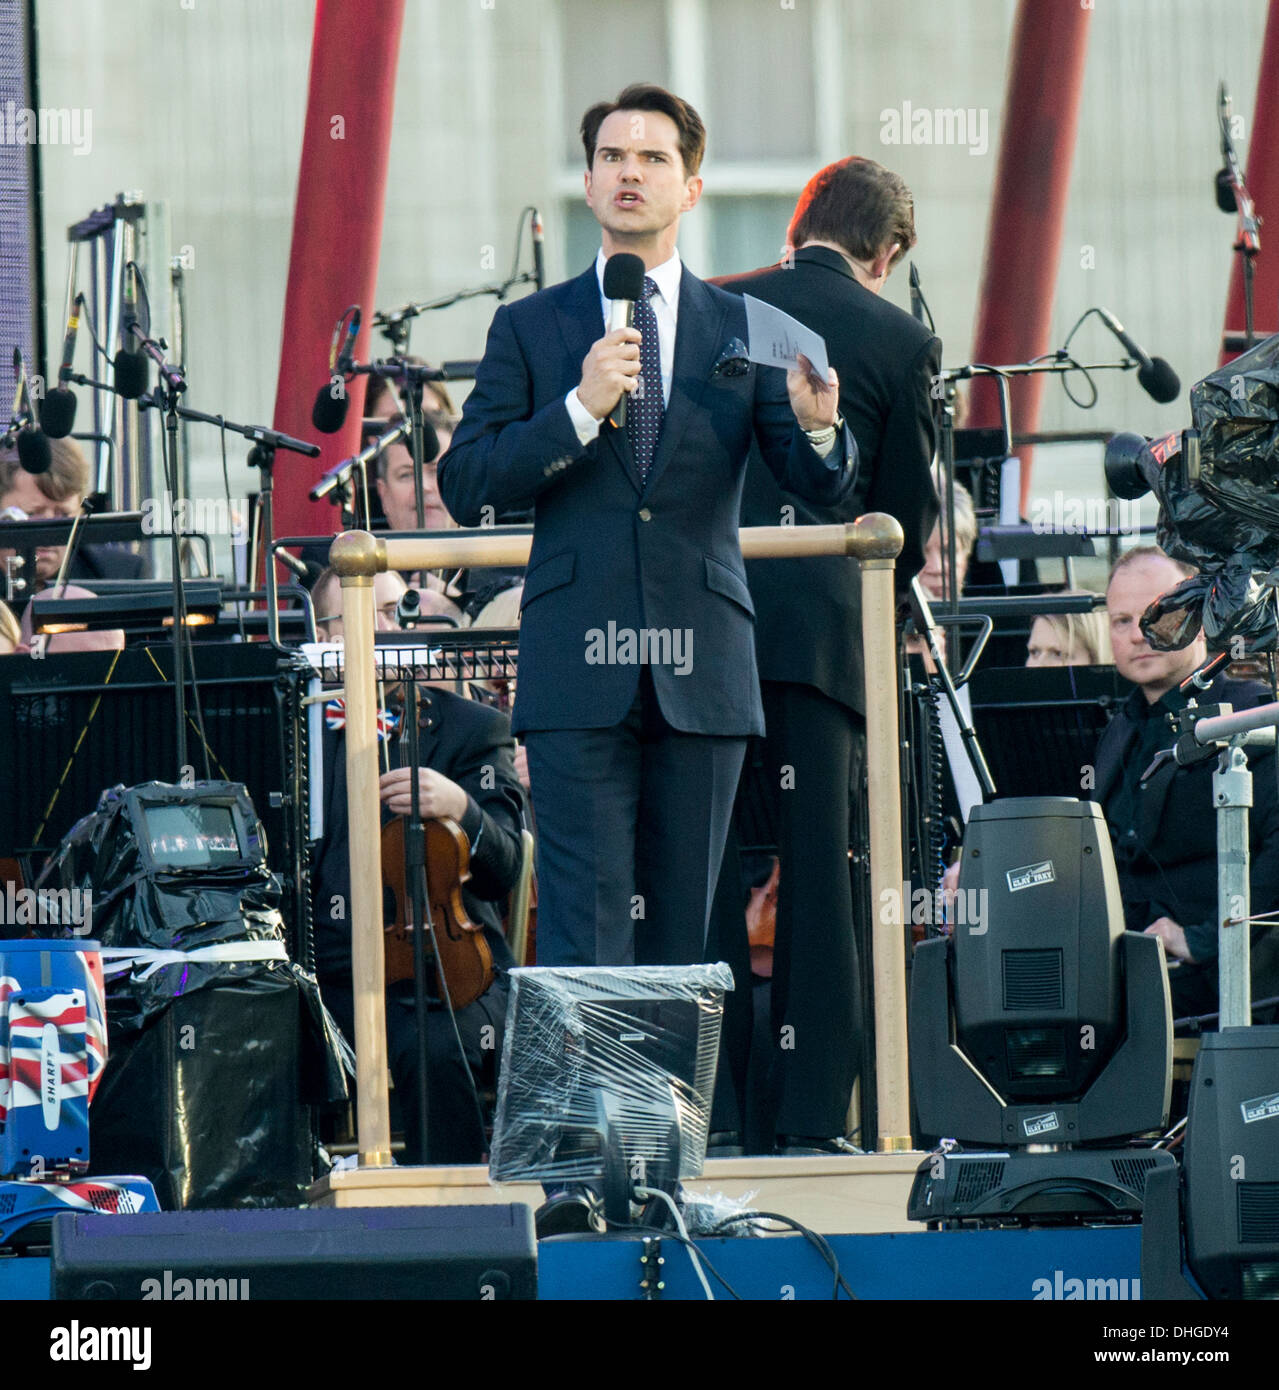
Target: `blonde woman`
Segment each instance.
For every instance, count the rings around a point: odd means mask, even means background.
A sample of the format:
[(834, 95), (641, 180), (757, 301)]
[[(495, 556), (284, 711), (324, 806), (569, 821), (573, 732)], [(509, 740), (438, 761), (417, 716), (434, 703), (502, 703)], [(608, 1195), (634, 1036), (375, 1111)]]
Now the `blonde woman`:
[[(1104, 613), (1094, 611), (1086, 613), (1072, 613), (1045, 615), (1035, 619), (1028, 641), (1027, 667), (1109, 665), (1113, 663), (1108, 627)], [(1078, 597), (1079, 593), (1068, 593), (1062, 597)]]

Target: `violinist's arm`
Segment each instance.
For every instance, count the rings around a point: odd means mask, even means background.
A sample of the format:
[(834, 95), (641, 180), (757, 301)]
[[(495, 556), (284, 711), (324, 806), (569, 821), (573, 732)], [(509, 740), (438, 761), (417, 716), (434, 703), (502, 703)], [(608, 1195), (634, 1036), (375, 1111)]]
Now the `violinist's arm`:
[[(432, 768), (419, 769), (420, 810), (424, 819), (445, 817), (458, 821), (471, 846), (471, 879), (468, 886), (481, 900), (496, 901), (506, 896), (518, 879), (522, 854), (523, 796), (514, 767), (514, 750), (504, 718), (494, 712), (495, 728), (476, 732), (450, 762), (451, 778)], [(408, 815), (411, 803), (411, 775), (409, 769), (396, 769), (380, 777), (381, 802), (394, 814)]]

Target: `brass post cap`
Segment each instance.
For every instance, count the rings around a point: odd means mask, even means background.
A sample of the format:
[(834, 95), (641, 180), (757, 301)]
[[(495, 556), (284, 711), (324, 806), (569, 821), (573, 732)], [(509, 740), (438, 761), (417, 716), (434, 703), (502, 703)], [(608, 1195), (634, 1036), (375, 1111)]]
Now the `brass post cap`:
[(862, 560), (892, 559), (899, 555), (904, 545), (904, 535), (900, 523), (889, 514), (874, 512), (859, 517), (855, 523), (845, 525), (846, 553)]
[(349, 531), (338, 535), (332, 543), (329, 554), (329, 564), (341, 578), (370, 577), (379, 572), (385, 571), (387, 567), (385, 544), (382, 539), (364, 531)]

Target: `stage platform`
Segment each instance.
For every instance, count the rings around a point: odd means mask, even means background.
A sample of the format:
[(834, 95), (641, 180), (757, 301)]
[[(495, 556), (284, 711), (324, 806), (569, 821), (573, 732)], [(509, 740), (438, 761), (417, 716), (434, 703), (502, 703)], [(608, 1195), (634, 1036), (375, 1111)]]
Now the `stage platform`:
[[(918, 1231), (924, 1228), (906, 1218), (907, 1201), (914, 1174), (927, 1155), (917, 1152), (849, 1156), (753, 1157), (707, 1160), (702, 1177), (684, 1184), (691, 1192), (748, 1199), (753, 1207), (782, 1213), (811, 1229), (825, 1233), (854, 1234)], [(536, 1184), (490, 1184), (485, 1165), (447, 1167), (342, 1168), (316, 1183), (309, 1194), (312, 1207), (353, 1207), (433, 1204), (462, 1205), (523, 1202), (536, 1209), (545, 1198)]]

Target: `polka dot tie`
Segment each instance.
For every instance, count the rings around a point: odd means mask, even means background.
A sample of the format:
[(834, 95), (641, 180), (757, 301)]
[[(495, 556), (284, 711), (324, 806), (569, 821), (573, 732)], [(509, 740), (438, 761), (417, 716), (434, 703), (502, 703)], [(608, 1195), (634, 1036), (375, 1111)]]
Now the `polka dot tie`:
[(627, 407), (626, 426), (642, 487), (646, 483), (660, 436), (664, 412), (660, 347), (656, 317), (649, 300), (658, 290), (654, 280), (645, 277), (643, 298), (634, 305), (633, 326), (640, 331), (642, 338), (640, 347), (641, 373), (637, 389), (630, 397)]

